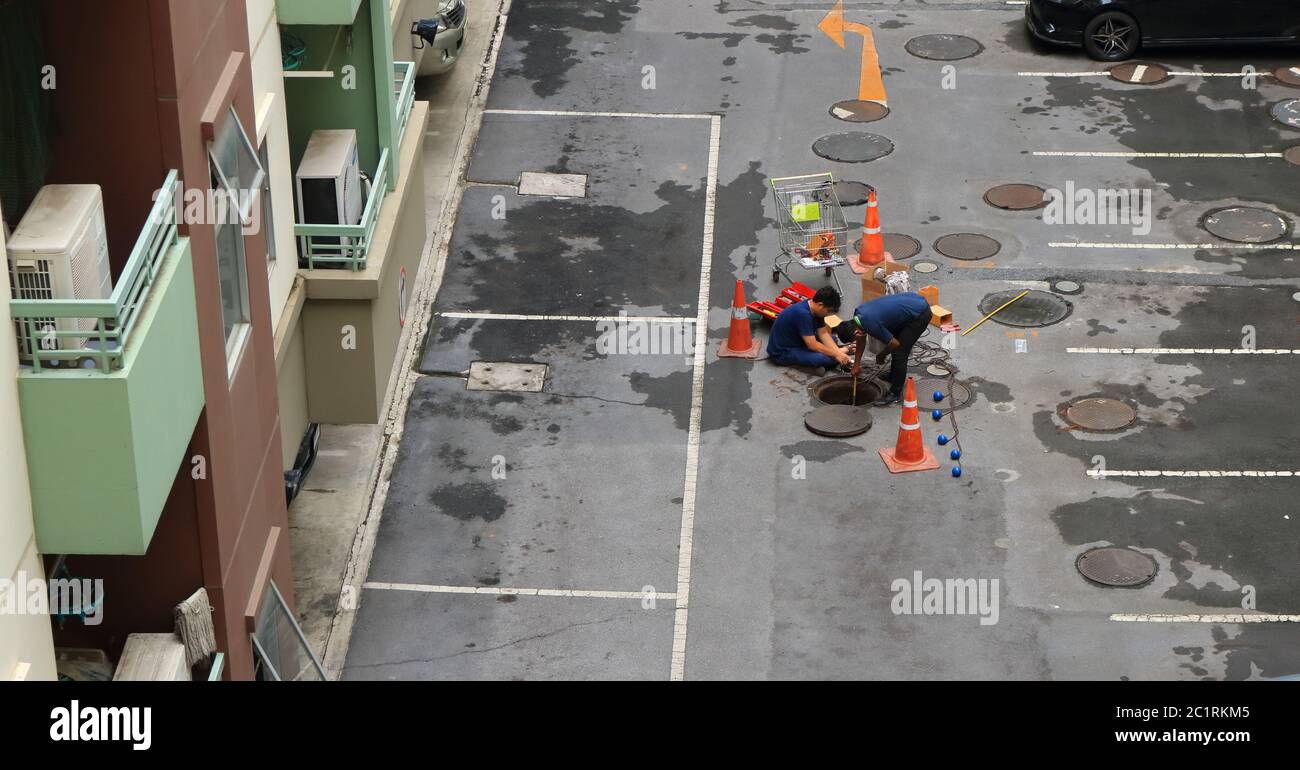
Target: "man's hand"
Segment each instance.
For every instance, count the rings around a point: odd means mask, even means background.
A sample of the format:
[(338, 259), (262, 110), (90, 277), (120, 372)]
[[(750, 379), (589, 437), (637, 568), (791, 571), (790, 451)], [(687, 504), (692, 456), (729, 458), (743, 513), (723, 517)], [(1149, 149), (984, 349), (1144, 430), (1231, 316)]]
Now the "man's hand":
[(836, 358), (837, 362), (842, 365), (845, 365), (850, 363), (852, 359), (850, 357), (845, 351), (844, 349), (839, 349)]

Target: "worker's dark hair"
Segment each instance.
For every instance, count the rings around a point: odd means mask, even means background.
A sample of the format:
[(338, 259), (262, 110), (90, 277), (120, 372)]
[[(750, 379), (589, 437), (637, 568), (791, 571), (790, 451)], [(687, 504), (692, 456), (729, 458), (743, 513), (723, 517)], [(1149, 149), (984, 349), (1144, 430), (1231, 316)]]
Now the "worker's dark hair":
[(838, 291), (831, 287), (823, 287), (818, 289), (812, 299), (813, 301), (823, 305), (833, 312), (838, 311), (841, 306), (841, 297)]

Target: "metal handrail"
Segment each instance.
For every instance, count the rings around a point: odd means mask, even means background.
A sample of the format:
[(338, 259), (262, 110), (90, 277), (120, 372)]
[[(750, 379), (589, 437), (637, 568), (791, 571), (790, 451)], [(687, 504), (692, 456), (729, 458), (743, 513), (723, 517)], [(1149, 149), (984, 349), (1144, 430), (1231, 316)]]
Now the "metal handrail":
[(406, 127), (412, 112), (415, 100), (415, 86), (416, 68), (414, 62), (400, 61), (394, 62), (395, 74), (395, 80), (398, 84), (396, 91), (396, 114), (399, 137), (404, 135)]
[[(387, 190), (387, 183), (389, 151), (385, 149), (381, 154), (369, 197), (360, 222), (356, 225), (302, 224), (295, 225), (294, 233), (302, 243), (301, 253), (308, 270), (320, 267), (344, 267), (356, 271), (364, 269), (367, 264), (368, 254), (378, 222), (380, 209)], [(329, 238), (337, 241), (332, 243), (321, 243), (321, 238)]]

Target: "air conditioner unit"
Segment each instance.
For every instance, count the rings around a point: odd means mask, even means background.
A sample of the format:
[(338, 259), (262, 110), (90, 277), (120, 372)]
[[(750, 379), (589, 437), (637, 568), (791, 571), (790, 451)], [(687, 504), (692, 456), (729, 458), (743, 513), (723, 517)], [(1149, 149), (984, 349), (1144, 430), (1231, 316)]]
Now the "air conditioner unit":
[[(317, 130), (312, 134), (296, 175), (299, 224), (356, 225), (360, 223), (364, 206), (356, 131), (352, 130)], [(314, 239), (320, 245), (335, 244), (352, 246), (352, 238), (321, 237)], [(301, 255), (307, 254), (307, 238), (300, 242)]]
[[(112, 290), (102, 191), (98, 185), (47, 185), (40, 191), (10, 239), (7, 248), (13, 298), (23, 300), (108, 299)], [(36, 320), (38, 329), (56, 329), (60, 331), (92, 331), (96, 329), (96, 319), (47, 319)], [(86, 346), (86, 338), (59, 338), (47, 346), (53, 349), (78, 349)], [(18, 335), (21, 355), (30, 359), (31, 353), (23, 324), (19, 324)]]

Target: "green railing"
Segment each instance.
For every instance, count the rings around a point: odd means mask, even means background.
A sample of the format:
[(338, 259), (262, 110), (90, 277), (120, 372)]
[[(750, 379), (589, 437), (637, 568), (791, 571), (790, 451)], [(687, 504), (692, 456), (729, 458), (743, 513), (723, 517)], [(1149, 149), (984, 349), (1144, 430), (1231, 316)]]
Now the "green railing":
[(395, 74), (396, 110), (396, 123), (398, 127), (398, 137), (403, 136), (413, 108), (415, 99), (415, 78), (416, 72), (414, 62), (394, 61)]
[(159, 191), (153, 208), (110, 297), (104, 300), (10, 300), (10, 315), (16, 322), (21, 349), (30, 356), (32, 370), (39, 373), (47, 362), (93, 360), (101, 372), (109, 373), (120, 366), (132, 332), (146, 302), (162, 259), (178, 241), (176, 200), (179, 184), (178, 171), (172, 170)]
[(353, 270), (363, 270), (366, 266), (368, 254), (378, 222), (380, 209), (387, 190), (387, 180), (389, 164), (389, 152), (385, 149), (381, 154), (369, 197), (359, 225), (300, 224), (295, 226), (294, 233), (300, 240), (300, 256), (308, 269), (327, 268), (347, 268)]

